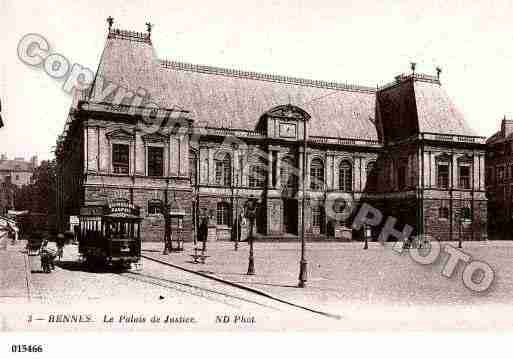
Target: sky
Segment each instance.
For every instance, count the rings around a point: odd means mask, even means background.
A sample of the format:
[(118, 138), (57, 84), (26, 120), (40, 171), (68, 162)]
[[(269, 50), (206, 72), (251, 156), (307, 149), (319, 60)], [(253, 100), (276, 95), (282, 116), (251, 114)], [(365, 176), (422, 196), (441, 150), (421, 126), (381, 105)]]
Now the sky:
[(143, 32), (148, 21), (154, 24), (152, 40), (159, 58), (186, 62), (369, 86), (382, 85), (391, 81), (398, 74), (410, 71), (410, 62), (417, 62), (416, 71), (435, 75), (437, 66), (442, 67), (441, 82), (476, 134), (488, 137), (498, 130), (502, 117), (513, 115), (513, 96), (510, 88), (513, 78), (513, 1), (346, 1), (342, 0), (208, 1), (190, 0), (186, 1), (80, 0), (71, 1), (51, 0), (34, 2), (9, 0), (0, 0), (0, 59), (0, 96), (5, 127), (0, 130), (0, 153), (27, 158), (35, 154), (41, 159), (49, 159), (57, 137), (62, 131), (72, 98), (62, 90), (62, 81), (51, 78), (40, 68), (29, 67), (17, 58), (17, 47), (21, 38), (28, 33), (38, 33), (48, 40), (52, 51), (63, 55), (72, 63), (77, 63), (96, 71), (105, 42), (107, 31), (106, 17), (111, 16), (115, 18), (115, 27)]

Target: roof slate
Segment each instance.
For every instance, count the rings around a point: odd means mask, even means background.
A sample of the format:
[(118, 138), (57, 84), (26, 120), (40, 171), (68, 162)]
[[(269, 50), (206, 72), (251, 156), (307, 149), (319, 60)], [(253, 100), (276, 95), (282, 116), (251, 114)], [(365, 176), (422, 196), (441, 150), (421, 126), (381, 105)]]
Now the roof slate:
[[(130, 104), (132, 96), (127, 96), (121, 101), (122, 93), (136, 92), (162, 108), (178, 108), (190, 111), (190, 115), (194, 120), (194, 126), (200, 126), (252, 130), (256, 127), (259, 119), (264, 113), (279, 105), (290, 104), (300, 107), (312, 116), (308, 123), (310, 135), (317, 136), (378, 140), (376, 121), (376, 89), (320, 81), (316, 81), (188, 64), (158, 59), (150, 40), (143, 34), (123, 32), (123, 37), (115, 30), (110, 30), (91, 93), (90, 102)], [(418, 113), (419, 131), (468, 135), (473, 137), (473, 133), (439, 84), (415, 81), (414, 94)], [(125, 91), (116, 91), (110, 83), (123, 87)]]
[(0, 171), (11, 171), (15, 172), (16, 171), (31, 172), (33, 171), (32, 164), (29, 162), (14, 160), (2, 160), (4, 161), (0, 161)]

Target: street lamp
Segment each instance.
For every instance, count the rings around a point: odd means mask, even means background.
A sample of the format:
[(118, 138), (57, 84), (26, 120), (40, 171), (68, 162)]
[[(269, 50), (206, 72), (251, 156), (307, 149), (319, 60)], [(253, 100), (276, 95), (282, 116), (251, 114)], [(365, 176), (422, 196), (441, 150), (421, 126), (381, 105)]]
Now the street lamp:
[(305, 207), (306, 185), (307, 158), (307, 132), (306, 119), (303, 119), (304, 128), (303, 129), (303, 147), (304, 151), (303, 156), (302, 186), (303, 188), (301, 216), (302, 221), (301, 240), (301, 253), (300, 266), (299, 279), (298, 288), (304, 288), (306, 284), (307, 278), (307, 263), (305, 255), (306, 246), (305, 243)]
[(370, 227), (366, 226), (364, 226), (364, 245), (363, 249), (366, 250), (368, 249), (368, 243), (370, 236), (371, 238), (372, 233)]
[(255, 275), (254, 260), (253, 246), (254, 232), (254, 227), (256, 216), (257, 200), (252, 196), (246, 201), (245, 206), (245, 214), (249, 221), (250, 230), (248, 239), (249, 245), (249, 249), (248, 268), (247, 275)]
[(238, 190), (239, 182), (239, 175), (237, 172), (236, 177), (236, 182), (237, 192), (235, 200), (235, 204), (236, 208), (235, 215), (236, 220), (234, 224), (235, 224), (235, 231), (234, 250), (236, 251), (238, 250), (239, 242), (240, 230), (241, 224), (240, 222), (241, 218), (239, 218), (238, 196), (239, 192)]

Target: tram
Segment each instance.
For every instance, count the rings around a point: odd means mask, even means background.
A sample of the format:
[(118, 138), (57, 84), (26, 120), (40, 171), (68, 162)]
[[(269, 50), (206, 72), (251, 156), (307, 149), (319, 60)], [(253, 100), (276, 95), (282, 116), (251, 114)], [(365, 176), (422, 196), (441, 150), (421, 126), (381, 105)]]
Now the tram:
[(140, 209), (126, 201), (128, 200), (121, 199), (110, 202), (107, 206), (102, 204), (85, 206), (81, 208), (79, 219), (79, 253), (88, 266), (111, 265), (125, 268), (130, 267), (132, 263), (139, 264), (141, 256), (141, 238), (140, 238), (142, 218), (140, 216)]

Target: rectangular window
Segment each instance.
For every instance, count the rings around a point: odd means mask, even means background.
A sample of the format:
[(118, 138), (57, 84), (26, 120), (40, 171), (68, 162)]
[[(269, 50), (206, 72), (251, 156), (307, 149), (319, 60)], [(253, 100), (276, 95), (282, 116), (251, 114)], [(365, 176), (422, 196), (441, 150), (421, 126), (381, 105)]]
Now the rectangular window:
[(493, 169), (491, 167), (487, 167), (485, 171), (485, 185), (487, 186), (491, 186), (493, 181), (492, 182), (493, 176)]
[(262, 165), (254, 165), (250, 167), (249, 180), (249, 186), (253, 188), (265, 187), (266, 182), (267, 172), (264, 166)]
[(163, 147), (148, 147), (148, 176), (158, 177), (162, 177), (164, 172), (163, 161)]
[(125, 144), (113, 144), (112, 149), (112, 161), (113, 169), (114, 173), (121, 174), (129, 174), (129, 145)]
[(161, 213), (162, 202), (157, 200), (150, 200), (148, 203), (148, 215), (156, 215)]
[(397, 177), (398, 175), (397, 181), (398, 185), (398, 189), (404, 189), (406, 186), (406, 168), (405, 166), (401, 166), (398, 168)]
[(231, 225), (230, 221), (231, 215), (231, 205), (225, 202), (222, 202), (217, 204), (217, 224), (220, 225), (224, 225), (229, 226)]
[(317, 206), (312, 208), (312, 225), (315, 227), (320, 227), (322, 222), (322, 219), (321, 208)]
[(438, 164), (437, 169), (438, 173), (437, 174), (437, 185), (440, 189), (441, 188), (447, 189), (449, 186), (449, 165), (447, 164)]
[(470, 166), (468, 165), (460, 165), (459, 168), (459, 187), (463, 189), (469, 189), (471, 188), (470, 183)]
[(505, 179), (505, 170), (504, 166), (498, 166), (496, 176), (497, 174), (496, 182), (499, 183), (503, 183)]
[(449, 211), (448, 207), (442, 205), (439, 209), (439, 219), (448, 219), (449, 217)]

